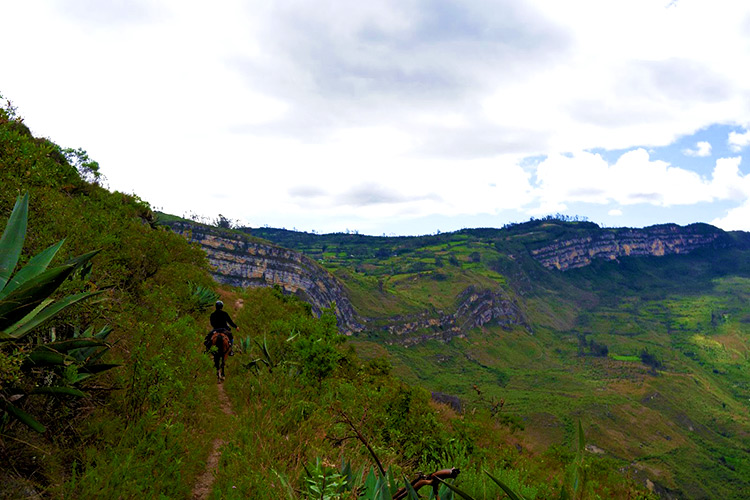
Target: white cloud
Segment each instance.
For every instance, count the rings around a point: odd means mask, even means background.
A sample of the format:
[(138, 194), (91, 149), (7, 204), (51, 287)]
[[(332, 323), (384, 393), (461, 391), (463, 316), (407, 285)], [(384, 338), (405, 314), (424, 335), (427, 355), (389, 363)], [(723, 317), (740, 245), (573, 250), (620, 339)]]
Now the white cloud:
[(698, 141), (694, 150), (689, 148), (683, 150), (683, 154), (694, 157), (706, 157), (711, 155), (712, 148), (710, 143), (705, 141)]
[(739, 201), (750, 198), (750, 176), (743, 176), (740, 167), (742, 159), (740, 156), (731, 158), (722, 158), (717, 160), (712, 174), (711, 187), (711, 193), (714, 199), (719, 200), (726, 200)]
[(728, 144), (730, 148), (733, 152), (738, 152), (749, 145), (750, 145), (750, 130), (744, 133), (739, 133), (732, 131), (734, 132), (730, 132), (728, 139)]
[[(723, 0), (713, 2), (681, 1), (667, 9), (663, 3), (644, 0), (614, 3), (597, 0), (509, 0), (469, 2), (416, 0), (367, 2), (301, 1), (260, 3), (232, 0), (210, 4), (170, 0), (100, 3), (88, 0), (8, 3), (3, 13), (10, 20), (0, 32), (0, 45), (11, 46), (0, 69), (1, 92), (13, 100), (36, 134), (50, 137), (64, 146), (84, 147), (99, 163), (113, 188), (135, 193), (170, 212), (222, 213), (258, 224), (272, 222), (289, 227), (307, 219), (335, 231), (345, 224), (387, 233), (400, 220), (436, 215), (471, 216), (513, 210), (541, 213), (563, 211), (573, 203), (674, 206), (748, 197), (747, 178), (730, 159), (719, 160), (710, 180), (687, 169), (653, 160), (646, 151), (719, 122), (750, 126), (750, 83), (740, 62), (750, 57), (744, 22), (750, 12), (750, 3)], [(612, 164), (592, 153), (558, 154), (597, 148), (631, 150)], [(729, 135), (729, 147), (740, 149), (750, 144), (750, 132)], [(518, 166), (520, 157), (547, 155), (537, 168)], [(685, 154), (709, 157), (711, 145), (700, 141)]]
[(613, 216), (621, 216), (623, 215), (623, 211), (619, 209), (613, 209), (608, 211), (608, 215)]
[(694, 172), (659, 160), (651, 160), (648, 152), (641, 148), (622, 154), (614, 163), (610, 164), (601, 155), (588, 152), (581, 152), (570, 155), (553, 155), (539, 163), (536, 172), (537, 181), (535, 195), (541, 202), (552, 206), (575, 202), (599, 204), (616, 203), (620, 205), (646, 204), (663, 207), (688, 205), (719, 200), (741, 200), (750, 197), (750, 176), (743, 176), (740, 169), (741, 157), (717, 159), (711, 179), (706, 179)]
[(750, 231), (750, 200), (748, 200), (740, 206), (729, 210), (724, 216), (714, 219), (711, 224), (728, 231), (737, 230)]

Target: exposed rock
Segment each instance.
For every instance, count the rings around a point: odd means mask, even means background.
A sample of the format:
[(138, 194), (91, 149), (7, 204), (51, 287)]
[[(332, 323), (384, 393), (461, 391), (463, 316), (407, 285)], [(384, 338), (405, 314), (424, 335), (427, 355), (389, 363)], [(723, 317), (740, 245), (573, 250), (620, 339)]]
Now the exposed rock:
[(393, 317), (384, 329), (390, 334), (390, 342), (408, 345), (413, 345), (429, 340), (448, 341), (455, 337), (464, 337), (469, 330), (489, 324), (501, 326), (507, 328), (517, 324), (531, 331), (528, 324), (516, 303), (501, 289), (493, 290), (469, 287), (457, 297), (459, 304), (454, 314), (448, 314), (442, 311), (425, 312), (415, 315)]
[(715, 227), (703, 224), (695, 224), (684, 227), (671, 224), (638, 229), (623, 229), (599, 231), (581, 238), (559, 239), (531, 251), (532, 256), (548, 269), (568, 270), (587, 266), (595, 259), (615, 260), (627, 256), (659, 256), (688, 253), (697, 249), (706, 247), (721, 248), (729, 245), (726, 233)]
[(449, 406), (458, 413), (462, 413), (462, 404), (460, 399), (456, 396), (440, 392), (435, 391), (431, 393), (431, 398), (435, 401)]
[(311, 259), (298, 252), (255, 239), (240, 233), (232, 233), (219, 228), (186, 222), (175, 221), (166, 223), (173, 230), (191, 241), (199, 244), (206, 252), (216, 280), (221, 283), (245, 288), (279, 285), (285, 292), (295, 294), (308, 301), (316, 313), (333, 304), (341, 333), (351, 334), (367, 330), (385, 330), (394, 341), (408, 345), (434, 339), (445, 341), (464, 336), (468, 330), (488, 324), (504, 326), (521, 325), (529, 329), (528, 324), (516, 303), (501, 289), (493, 290), (470, 287), (457, 297), (458, 306), (453, 313), (431, 310), (408, 316), (394, 316), (384, 321), (358, 317), (342, 286), (336, 278)]
[(590, 453), (595, 454), (605, 454), (606, 452), (602, 449), (592, 444), (586, 444), (585, 446), (585, 450)]
[(198, 244), (206, 251), (209, 262), (213, 269), (212, 275), (217, 282), (243, 288), (271, 286), (278, 285), (286, 292), (297, 295), (310, 303), (317, 315), (325, 308), (333, 305), (342, 333), (350, 334), (361, 330), (362, 326), (357, 319), (353, 308), (340, 283), (329, 273), (310, 259), (298, 252), (254, 240), (242, 234), (233, 234), (217, 228), (184, 222), (169, 222), (168, 225), (177, 233)]

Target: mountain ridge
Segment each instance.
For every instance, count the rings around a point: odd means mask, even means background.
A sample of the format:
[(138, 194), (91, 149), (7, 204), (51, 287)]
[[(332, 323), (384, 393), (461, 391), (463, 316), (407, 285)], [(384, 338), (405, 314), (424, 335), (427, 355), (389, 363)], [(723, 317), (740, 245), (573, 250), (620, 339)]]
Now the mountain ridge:
[[(451, 308), (426, 307), (408, 314), (395, 314), (385, 326), (382, 319), (358, 312), (345, 285), (348, 273), (326, 268), (326, 247), (337, 245), (337, 252), (346, 262), (367, 256), (360, 247), (370, 247), (369, 256), (381, 260), (407, 252), (406, 244), (427, 245), (456, 236), (467, 235), (492, 244), (504, 263), (490, 264), (502, 272), (528, 258), (547, 270), (564, 272), (589, 266), (595, 261), (616, 261), (630, 257), (660, 257), (668, 255), (684, 255), (700, 249), (720, 250), (730, 248), (748, 248), (750, 233), (739, 232), (729, 233), (708, 224), (698, 223), (687, 225), (663, 224), (640, 228), (601, 228), (594, 223), (541, 219), (502, 228), (478, 228), (434, 235), (397, 237), (370, 236), (353, 233), (314, 234), (270, 228), (219, 228), (170, 216), (162, 217), (163, 223), (205, 250), (214, 269), (212, 274), (219, 283), (242, 287), (277, 286), (310, 302), (315, 313), (333, 305), (343, 334), (383, 331), (397, 337), (420, 331), (423, 339), (436, 338), (450, 339), (494, 320), (499, 324), (520, 325), (530, 331), (531, 327), (518, 304), (517, 295), (524, 292), (504, 283), (467, 286), (456, 293), (456, 301)], [(417, 279), (429, 275), (434, 280), (445, 279), (439, 267), (414, 266)], [(469, 260), (482, 260), (476, 252), (469, 255)], [(467, 302), (460, 297), (471, 297)]]

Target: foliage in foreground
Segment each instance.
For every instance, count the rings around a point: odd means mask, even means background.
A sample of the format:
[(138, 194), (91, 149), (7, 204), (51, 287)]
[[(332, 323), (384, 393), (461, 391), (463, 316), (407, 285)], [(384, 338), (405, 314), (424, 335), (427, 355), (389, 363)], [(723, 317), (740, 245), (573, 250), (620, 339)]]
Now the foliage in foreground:
[[(19, 285), (8, 297), (24, 288), (22, 283), (36, 280), (39, 304), (4, 316), (1, 331), (10, 337), (0, 341), (0, 398), (5, 409), (0, 409), (0, 497), (39, 494), (45, 497), (91, 498), (104, 496), (153, 497), (162, 494), (175, 498), (189, 496), (193, 477), (201, 471), (211, 441), (194, 440), (198, 433), (216, 433), (217, 418), (210, 403), (215, 399), (215, 384), (210, 375), (210, 362), (189, 346), (202, 336), (202, 315), (191, 310), (190, 282), (207, 289), (214, 288), (203, 252), (187, 244), (184, 239), (156, 225), (148, 205), (134, 196), (109, 192), (98, 185), (97, 166), (80, 150), (67, 151), (48, 140), (34, 138), (14, 109), (0, 108), (0, 227), (6, 226), (1, 271)], [(29, 193), (28, 217), (13, 209), (20, 193)], [(20, 419), (7, 413), (8, 403), (29, 416)], [(21, 244), (20, 220), (27, 218), (29, 231)], [(42, 284), (45, 276), (56, 275), (56, 287)], [(117, 370), (101, 370), (116, 364), (123, 365)], [(36, 430), (23, 423), (39, 423)], [(95, 257), (86, 253), (99, 249)]]
[[(112, 329), (106, 326), (94, 336), (92, 327), (68, 340), (56, 341), (53, 330), (49, 343), (30, 336), (40, 326), (68, 307), (98, 293), (88, 292), (67, 296), (56, 302), (51, 297), (64, 281), (78, 271), (86, 269), (96, 252), (91, 252), (53, 268), (47, 269), (63, 242), (58, 242), (34, 257), (21, 269), (14, 273), (26, 237), (28, 205), (28, 194), (17, 199), (5, 230), (0, 238), (0, 357), (7, 360), (0, 369), (0, 408), (5, 412), (0, 419), (0, 434), (10, 419), (15, 419), (37, 432), (43, 433), (47, 428), (20, 405), (28, 406), (29, 395), (39, 395), (57, 399), (59, 404), (65, 405), (65, 398), (84, 398), (88, 395), (83, 384), (93, 376), (113, 368), (118, 365), (98, 363), (109, 347), (104, 341)], [(37, 402), (36, 408), (47, 406), (42, 402)]]

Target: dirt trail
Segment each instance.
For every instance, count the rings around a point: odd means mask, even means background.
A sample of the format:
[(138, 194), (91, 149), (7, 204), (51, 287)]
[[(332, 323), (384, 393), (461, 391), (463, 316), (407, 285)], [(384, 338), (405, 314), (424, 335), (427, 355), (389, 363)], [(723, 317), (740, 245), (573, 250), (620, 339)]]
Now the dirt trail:
[[(213, 440), (212, 450), (206, 462), (206, 468), (203, 474), (199, 476), (194, 487), (192, 496), (193, 500), (201, 500), (208, 499), (218, 468), (219, 460), (221, 455), (220, 450), (225, 441), (219, 438)], [(218, 384), (218, 394), (221, 408), (224, 413), (230, 416), (234, 414), (230, 401), (224, 390), (223, 384)]]

